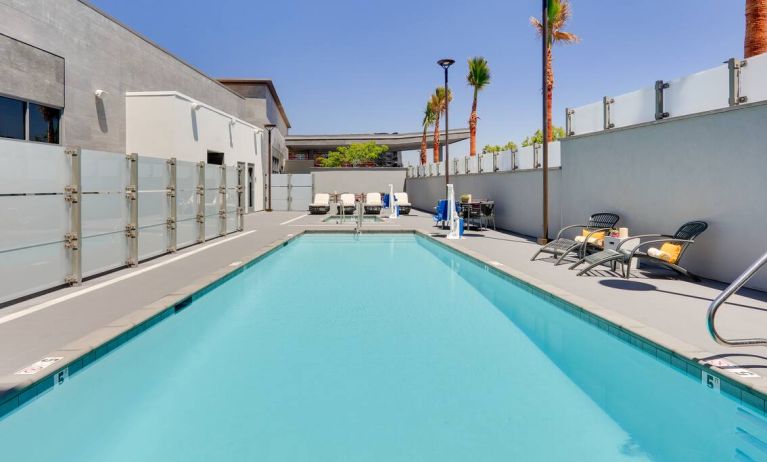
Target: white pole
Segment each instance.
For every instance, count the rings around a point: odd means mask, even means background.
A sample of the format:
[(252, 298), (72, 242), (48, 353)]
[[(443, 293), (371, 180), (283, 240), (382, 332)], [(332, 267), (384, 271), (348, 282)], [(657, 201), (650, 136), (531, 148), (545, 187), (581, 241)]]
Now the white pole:
[(448, 221), (450, 225), (450, 231), (446, 239), (460, 239), (460, 217), (457, 215), (456, 210), (454, 190), (453, 184), (447, 184), (447, 195)]
[(389, 184), (390, 193), (389, 196), (389, 205), (391, 212), (389, 218), (392, 219), (397, 219), (398, 217), (398, 210), (396, 206), (395, 205), (395, 201), (393, 184)]

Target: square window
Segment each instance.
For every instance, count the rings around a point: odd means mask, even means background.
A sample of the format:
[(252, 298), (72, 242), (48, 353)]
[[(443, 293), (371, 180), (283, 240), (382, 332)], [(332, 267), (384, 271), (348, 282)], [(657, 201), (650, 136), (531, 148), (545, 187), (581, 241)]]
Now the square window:
[(14, 99), (0, 96), (0, 137), (25, 140), (25, 102)]
[(53, 108), (33, 103), (29, 103), (29, 140), (33, 141), (57, 144), (59, 143), (59, 129), (61, 113), (60, 109)]

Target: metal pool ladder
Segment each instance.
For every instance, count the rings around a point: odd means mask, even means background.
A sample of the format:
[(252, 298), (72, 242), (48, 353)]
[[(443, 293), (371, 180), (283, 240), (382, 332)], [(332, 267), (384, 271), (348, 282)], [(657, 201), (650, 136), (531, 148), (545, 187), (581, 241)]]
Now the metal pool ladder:
[(725, 289), (717, 296), (709, 306), (707, 316), (708, 329), (710, 334), (717, 343), (728, 346), (767, 346), (767, 338), (735, 339), (726, 339), (720, 336), (715, 327), (715, 318), (717, 311), (724, 302), (746, 284), (767, 262), (767, 253), (765, 253), (747, 269)]
[(357, 201), (356, 206), (357, 210), (355, 224), (355, 235), (358, 236), (361, 232), (362, 225), (363, 221), (363, 212), (364, 210), (362, 201)]

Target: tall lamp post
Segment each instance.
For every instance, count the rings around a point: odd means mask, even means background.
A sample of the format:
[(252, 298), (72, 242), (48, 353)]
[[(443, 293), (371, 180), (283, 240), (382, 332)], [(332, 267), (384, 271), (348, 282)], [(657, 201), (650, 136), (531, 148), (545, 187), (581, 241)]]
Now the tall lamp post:
[(272, 212), (272, 179), (271, 181), (273, 167), (272, 144), (272, 130), (277, 126), (274, 124), (265, 124), (264, 127), (268, 132), (268, 193), (267, 212)]
[(542, 14), (541, 19), (543, 32), (542, 37), (542, 119), (543, 169), (542, 173), (543, 185), (542, 197), (543, 197), (542, 211), (543, 217), (542, 233), (538, 240), (539, 244), (543, 245), (548, 242), (548, 230), (549, 226), (548, 219), (548, 107), (547, 103), (548, 97), (548, 76), (547, 59), (550, 45), (549, 41), (548, 6), (549, 0), (542, 0)]
[(445, 173), (446, 185), (449, 184), (449, 99), (448, 74), (448, 70), (451, 65), (455, 63), (455, 60), (447, 58), (445, 59), (441, 59), (437, 62), (444, 70), (445, 106), (445, 142), (444, 146), (445, 152), (445, 156), (444, 160), (445, 166)]

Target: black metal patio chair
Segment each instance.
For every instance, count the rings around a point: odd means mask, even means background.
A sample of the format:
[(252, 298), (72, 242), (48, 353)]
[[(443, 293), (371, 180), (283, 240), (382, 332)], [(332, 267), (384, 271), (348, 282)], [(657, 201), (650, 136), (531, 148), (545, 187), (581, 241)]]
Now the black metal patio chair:
[[(583, 257), (569, 268), (574, 269), (582, 263), (589, 264), (577, 273), (578, 276), (582, 275), (599, 265), (610, 263), (620, 263), (622, 276), (628, 280), (630, 276), (631, 263), (633, 259), (645, 260), (670, 269), (699, 283), (700, 278), (678, 264), (681, 260), (685, 252), (698, 236), (708, 228), (708, 224), (703, 221), (692, 221), (682, 225), (673, 235), (651, 234), (633, 236), (625, 240), (614, 250), (608, 249)], [(644, 250), (650, 244), (666, 244), (666, 243), (678, 246), (676, 255), (667, 254), (654, 246)], [(620, 248), (625, 244), (635, 239), (640, 239), (644, 238), (660, 238), (642, 242), (631, 250)]]
[[(559, 265), (566, 256), (571, 253), (577, 252), (580, 258), (584, 258), (589, 250), (594, 248), (601, 249), (601, 247), (596, 241), (595, 236), (601, 233), (606, 233), (616, 225), (620, 218), (617, 214), (605, 212), (600, 212), (590, 216), (586, 224), (572, 225), (561, 229), (557, 235), (556, 239), (542, 246), (532, 257), (531, 261), (535, 260), (539, 254), (544, 253), (552, 254), (558, 258), (555, 265)], [(563, 235), (566, 231), (577, 228), (588, 232), (579, 239), (563, 237)]]

